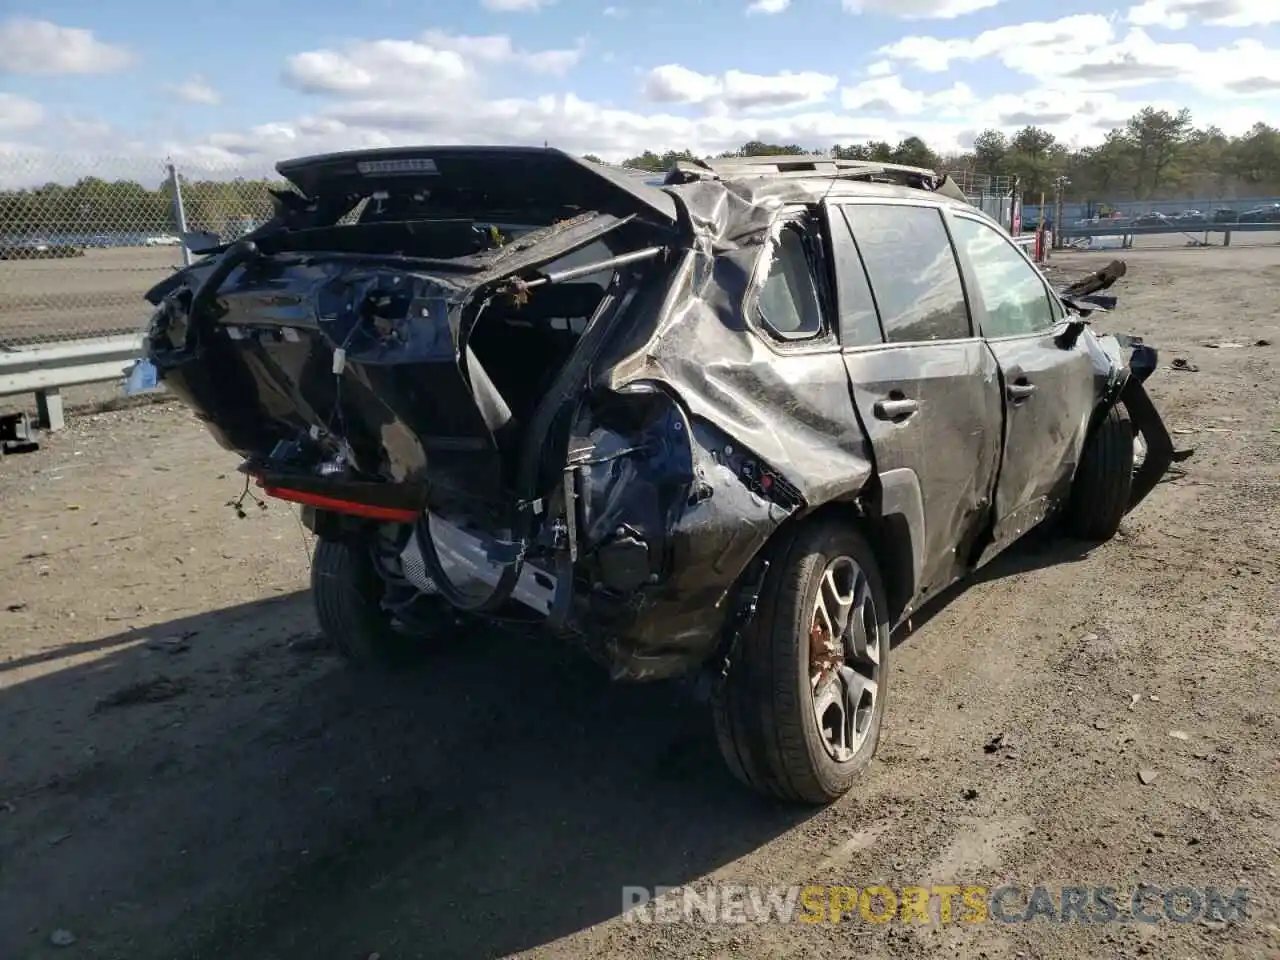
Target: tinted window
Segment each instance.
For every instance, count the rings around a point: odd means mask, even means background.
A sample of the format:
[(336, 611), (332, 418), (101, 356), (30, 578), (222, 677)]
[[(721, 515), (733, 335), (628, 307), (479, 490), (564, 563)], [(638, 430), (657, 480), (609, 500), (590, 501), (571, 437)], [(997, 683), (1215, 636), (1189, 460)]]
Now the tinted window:
[(766, 255), (772, 257), (769, 271), (757, 297), (757, 309), (763, 323), (776, 335), (785, 339), (811, 338), (821, 332), (821, 313), (805, 240), (798, 224), (786, 224)]
[(913, 342), (970, 337), (967, 307), (956, 260), (939, 210), (928, 207), (858, 204), (845, 206), (843, 210), (865, 263), (887, 342)]
[(977, 286), (985, 307), (985, 315), (980, 322), (985, 336), (1000, 336), (1031, 332), (1051, 327), (1056, 321), (1047, 291), (1040, 275), (999, 232), (987, 224), (958, 216), (952, 220), (956, 244), (969, 258)]
[(832, 218), (831, 229), (838, 304), (841, 345), (853, 347), (880, 344), (883, 340), (875, 305), (863, 264), (844, 219), (838, 213)]

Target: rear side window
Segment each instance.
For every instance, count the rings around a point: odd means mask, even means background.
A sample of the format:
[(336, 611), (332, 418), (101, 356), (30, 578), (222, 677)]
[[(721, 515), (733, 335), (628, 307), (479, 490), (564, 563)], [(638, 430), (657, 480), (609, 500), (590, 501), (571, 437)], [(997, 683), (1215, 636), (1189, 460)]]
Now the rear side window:
[(982, 222), (963, 217), (954, 217), (953, 228), (956, 244), (967, 255), (985, 310), (981, 323), (983, 335), (993, 337), (1030, 333), (1053, 327), (1056, 321), (1047, 290), (1038, 272), (996, 229)]
[(883, 340), (875, 305), (864, 267), (845, 220), (837, 208), (830, 219), (830, 228), (838, 307), (840, 339), (844, 347), (857, 347), (882, 344)]
[(971, 336), (967, 306), (957, 262), (939, 209), (898, 205), (853, 204), (843, 207), (845, 215), (864, 262), (887, 342), (900, 343), (966, 338)]
[(771, 259), (769, 270), (756, 298), (756, 308), (760, 320), (770, 333), (782, 340), (810, 339), (822, 332), (821, 310), (805, 237), (800, 223), (785, 223), (777, 234), (770, 251)]

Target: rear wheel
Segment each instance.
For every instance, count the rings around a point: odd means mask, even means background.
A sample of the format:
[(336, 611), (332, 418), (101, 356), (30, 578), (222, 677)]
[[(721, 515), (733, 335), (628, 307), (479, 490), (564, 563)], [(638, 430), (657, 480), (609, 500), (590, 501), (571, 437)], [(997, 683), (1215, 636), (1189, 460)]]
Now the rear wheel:
[(848, 523), (822, 519), (800, 527), (776, 548), (754, 621), (747, 626), (712, 703), (720, 748), (734, 775), (756, 790), (785, 800), (821, 804), (847, 793), (868, 767), (878, 746), (888, 677), (889, 635), (886, 595), (875, 558), (865, 539)]
[(1111, 407), (1086, 442), (1069, 497), (1065, 515), (1065, 528), (1070, 535), (1087, 541), (1104, 542), (1115, 536), (1127, 511), (1131, 492), (1135, 457), (1135, 434), (1127, 409), (1118, 403)]
[(312, 562), (311, 577), (312, 596), (321, 631), (343, 657), (354, 666), (390, 668), (406, 666), (418, 660), (428, 646), (424, 639), (405, 631), (382, 603), (388, 587), (376, 568), (372, 553), (364, 544), (320, 538), (317, 543)]

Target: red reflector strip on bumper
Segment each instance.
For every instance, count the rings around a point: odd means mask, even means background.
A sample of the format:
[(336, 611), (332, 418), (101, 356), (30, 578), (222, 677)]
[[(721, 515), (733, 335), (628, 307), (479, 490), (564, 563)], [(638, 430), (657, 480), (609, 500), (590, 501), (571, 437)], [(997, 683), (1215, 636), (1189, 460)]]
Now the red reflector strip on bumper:
[(266, 495), (279, 499), (334, 512), (370, 519), (402, 523), (414, 523), (418, 518), (419, 512), (403, 508), (374, 505), (329, 497), (314, 493), (264, 485), (263, 490)]

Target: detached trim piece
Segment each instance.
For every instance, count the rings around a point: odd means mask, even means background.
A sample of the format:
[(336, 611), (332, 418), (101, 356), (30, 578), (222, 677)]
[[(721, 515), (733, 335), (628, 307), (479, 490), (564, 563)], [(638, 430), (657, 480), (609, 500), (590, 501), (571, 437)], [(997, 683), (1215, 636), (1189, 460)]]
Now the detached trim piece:
[(1171, 437), (1160, 415), (1140, 379), (1130, 374), (1121, 390), (1118, 399), (1128, 411), (1135, 426), (1145, 439), (1147, 446), (1146, 457), (1142, 465), (1134, 475), (1128, 510), (1132, 510), (1155, 488), (1176, 459), (1184, 459), (1191, 454), (1181, 455), (1175, 452)]

